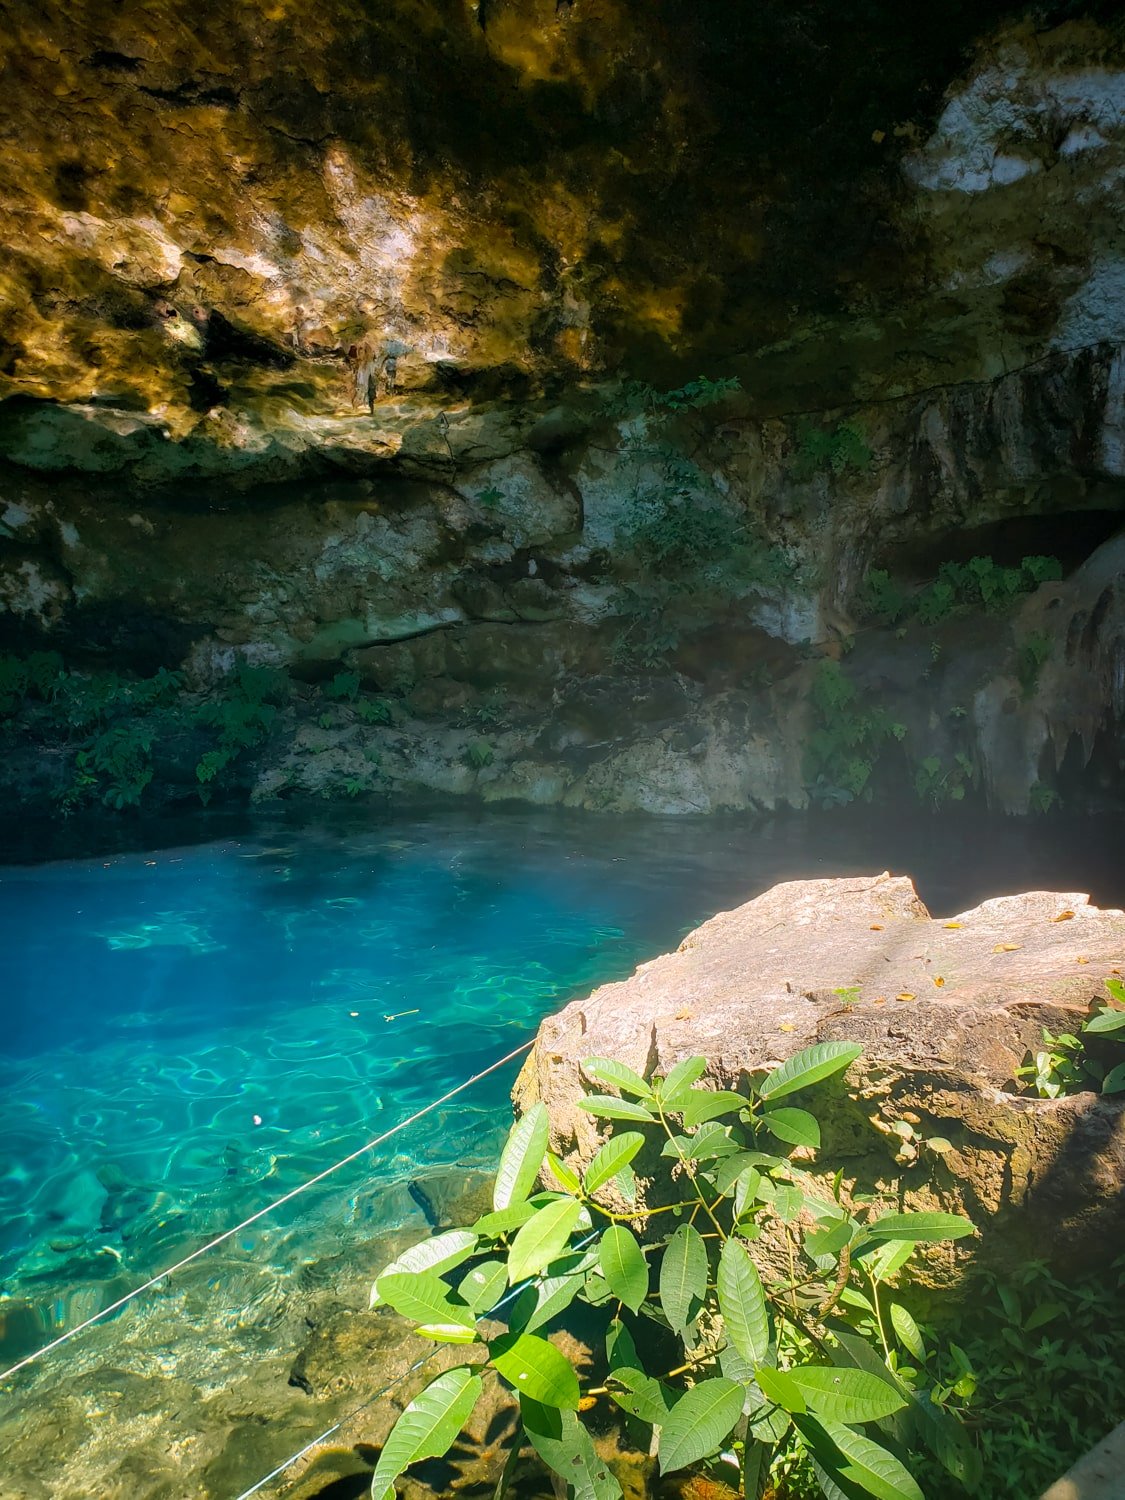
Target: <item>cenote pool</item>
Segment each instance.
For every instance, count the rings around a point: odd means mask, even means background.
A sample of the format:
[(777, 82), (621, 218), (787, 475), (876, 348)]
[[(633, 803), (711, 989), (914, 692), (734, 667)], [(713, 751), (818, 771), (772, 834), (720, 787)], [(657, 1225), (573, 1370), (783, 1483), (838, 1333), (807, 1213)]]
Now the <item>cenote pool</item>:
[[(0, 1366), (12, 1363), (529, 1039), (543, 1014), (676, 943), (686, 929), (784, 879), (892, 870), (911, 874), (932, 911), (951, 914), (991, 895), (1032, 887), (1089, 891), (1102, 905), (1125, 902), (1121, 823), (861, 816), (853, 811), (780, 819), (641, 820), (446, 807), (403, 815), (257, 820), (208, 842), (0, 867), (0, 992), (3, 996), (3, 1150), (0, 1165)], [(322, 1424), (332, 1405), (301, 1415), (317, 1379), (293, 1370), (303, 1337), (335, 1305), (361, 1306), (384, 1246), (441, 1218), (439, 1199), (476, 1182), (506, 1128), (514, 1063), (303, 1196), (13, 1380), (0, 1434), (27, 1494), (74, 1495), (236, 1494)], [(42, 1449), (48, 1423), (76, 1477), (52, 1488)], [(341, 1403), (363, 1393), (362, 1373), (340, 1382)], [(95, 1429), (75, 1406), (79, 1384), (83, 1402), (101, 1402)], [(253, 1364), (255, 1397), (237, 1395)]]

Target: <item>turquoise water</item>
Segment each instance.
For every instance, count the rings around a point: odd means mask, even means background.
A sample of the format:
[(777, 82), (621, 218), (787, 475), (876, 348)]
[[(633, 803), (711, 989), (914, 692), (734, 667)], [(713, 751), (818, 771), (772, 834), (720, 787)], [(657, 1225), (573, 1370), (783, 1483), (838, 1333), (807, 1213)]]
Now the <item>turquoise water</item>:
[[(3, 1105), (0, 1174), (0, 1365), (10, 1362), (381, 1132), (530, 1037), (543, 1014), (675, 943), (687, 928), (785, 878), (894, 869), (913, 874), (933, 910), (949, 913), (1013, 888), (1084, 889), (1120, 905), (1125, 887), (1116, 859), (1122, 829), (1109, 823), (1020, 825), (976, 819), (874, 824), (838, 815), (755, 824), (749, 819), (635, 821), (540, 813), (446, 811), (363, 824), (355, 817), (310, 825), (264, 820), (214, 842), (0, 868)], [(487, 1163), (505, 1126), (514, 1064), (350, 1169), (319, 1199), (301, 1199), (239, 1240), (238, 1251), (281, 1269), (296, 1256), (312, 1263), (345, 1221), (360, 1233), (376, 1228), (362, 1190), (373, 1180), (424, 1181), (429, 1173)]]

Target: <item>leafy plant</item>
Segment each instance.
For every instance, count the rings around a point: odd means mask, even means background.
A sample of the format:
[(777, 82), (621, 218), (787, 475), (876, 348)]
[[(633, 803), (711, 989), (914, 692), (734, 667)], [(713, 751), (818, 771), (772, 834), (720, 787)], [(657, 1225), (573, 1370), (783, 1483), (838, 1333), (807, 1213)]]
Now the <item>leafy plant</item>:
[(1056, 790), (1043, 782), (1037, 781), (1029, 788), (1029, 809), (1037, 813), (1046, 813), (1058, 802), (1058, 794)]
[(809, 694), (815, 720), (805, 748), (804, 771), (810, 794), (816, 801), (828, 805), (870, 797), (869, 781), (882, 747), (890, 739), (902, 740), (906, 727), (891, 720), (885, 709), (864, 707), (855, 685), (835, 661), (827, 660), (821, 663)]
[(937, 810), (949, 802), (959, 802), (964, 800), (968, 788), (976, 786), (978, 778), (977, 769), (970, 757), (961, 752), (956, 752), (952, 766), (946, 766), (938, 756), (928, 756), (921, 761), (915, 773), (915, 789), (920, 799)]
[(467, 747), (464, 753), (464, 761), (472, 770), (479, 770), (493, 763), (495, 757), (493, 747), (486, 740), (474, 740)]
[(486, 509), (492, 510), (497, 508), (504, 498), (502, 493), (495, 486), (491, 486), (477, 494), (476, 498), (479, 504)]
[[(988, 1274), (978, 1280), (971, 1317), (963, 1319), (954, 1341), (942, 1330), (927, 1330), (908, 1371), (899, 1374), (913, 1383), (925, 1382), (938, 1409), (955, 1413), (975, 1430), (982, 1464), (979, 1494), (1037, 1496), (1058, 1477), (1058, 1472), (1100, 1440), (1114, 1415), (1107, 1412), (1106, 1393), (1117, 1389), (1125, 1359), (1125, 1259), (1061, 1281), (1042, 1263), (1032, 1262), (1003, 1277)], [(934, 1493), (942, 1493), (941, 1475), (934, 1475)]]
[(393, 711), (387, 700), (380, 697), (361, 697), (355, 702), (354, 707), (357, 716), (364, 722), (368, 724), (390, 724), (393, 720)]
[(1086, 1038), (1092, 1036), (1125, 1043), (1125, 982), (1110, 977), (1105, 983), (1114, 1004), (1106, 1004), (1083, 1022), (1077, 1034), (1064, 1032), (1056, 1035), (1044, 1028), (1041, 1033), (1043, 1046), (1028, 1054), (1027, 1060), (1015, 1070), (1015, 1077), (1040, 1098), (1050, 1098), (1085, 1090), (1107, 1093), (1125, 1092), (1125, 1060), (1107, 1071), (1101, 1061), (1087, 1054)]
[(200, 707), (195, 718), (199, 724), (218, 731), (218, 744), (202, 756), (196, 767), (196, 775), (204, 802), (209, 784), (222, 774), (245, 750), (256, 747), (266, 739), (277, 718), (278, 706), (288, 697), (290, 685), (286, 674), (275, 669), (240, 662), (224, 682), (216, 698)]
[(1025, 701), (1035, 696), (1043, 666), (1050, 658), (1053, 648), (1053, 639), (1047, 632), (1036, 631), (1029, 634), (1020, 644), (1017, 651), (1017, 675)]
[(791, 465), (791, 473), (799, 480), (810, 480), (817, 472), (826, 471), (838, 476), (850, 471), (863, 471), (871, 462), (873, 454), (857, 424), (851, 421), (843, 421), (830, 428), (823, 428), (807, 419), (802, 419), (797, 426), (796, 453)]
[[(520, 1409), (513, 1454), (527, 1441), (576, 1500), (613, 1500), (623, 1492), (585, 1432), (580, 1416), (593, 1397), (607, 1397), (649, 1436), (663, 1474), (707, 1461), (729, 1443), (741, 1454), (744, 1494), (755, 1499), (770, 1463), (808, 1462), (824, 1496), (922, 1500), (906, 1462), (927, 1447), (960, 1480), (973, 1480), (973, 1452), (958, 1424), (896, 1374), (902, 1317), (886, 1286), (920, 1243), (954, 1239), (973, 1232), (970, 1221), (948, 1213), (881, 1213), (870, 1201), (850, 1201), (839, 1172), (826, 1189), (805, 1165), (821, 1144), (818, 1119), (795, 1102), (806, 1090), (844, 1071), (863, 1050), (855, 1043), (827, 1042), (805, 1049), (739, 1091), (703, 1087), (704, 1057), (689, 1058), (649, 1081), (613, 1059), (589, 1059), (583, 1072), (599, 1088), (582, 1107), (613, 1130), (581, 1174), (549, 1150), (547, 1109), (536, 1103), (512, 1128), (500, 1160), (491, 1210), (469, 1228), (450, 1230), (406, 1251), (376, 1278), (371, 1303), (391, 1305), (434, 1342), (465, 1346), (464, 1363), (433, 1380), (395, 1423), (377, 1468), (371, 1494), (391, 1500), (395, 1478), (413, 1461), (449, 1449), (487, 1381), (498, 1379), (514, 1391)], [(574, 1368), (543, 1333), (577, 1299), (604, 1311), (609, 1374), (603, 1386), (583, 1392)], [(633, 1164), (643, 1155), (657, 1177), (652, 1207), (638, 1207)], [(680, 1346), (669, 1368), (652, 1368), (645, 1326)], [(633, 1231), (642, 1222), (650, 1233), (643, 1244)], [(544, 1169), (554, 1186), (536, 1191)], [(493, 1321), (507, 1307), (504, 1332)]]
[[(923, 625), (935, 625), (959, 612), (982, 611), (1000, 614), (1020, 596), (1038, 587), (1041, 583), (1062, 577), (1062, 568), (1058, 558), (1036, 555), (1024, 557), (1019, 567), (1004, 567), (987, 556), (976, 556), (966, 563), (943, 562), (933, 582), (913, 594), (904, 591), (885, 569), (872, 569), (866, 574), (858, 595), (857, 608), (862, 617), (891, 628), (914, 616)], [(1042, 649), (1038, 644), (1032, 647), (1032, 656)]]

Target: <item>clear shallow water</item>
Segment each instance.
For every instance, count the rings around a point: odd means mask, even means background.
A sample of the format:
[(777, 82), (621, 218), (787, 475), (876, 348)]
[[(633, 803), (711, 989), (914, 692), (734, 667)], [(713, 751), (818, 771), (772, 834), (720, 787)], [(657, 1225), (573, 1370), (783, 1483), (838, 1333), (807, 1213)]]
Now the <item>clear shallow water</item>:
[[(912, 875), (933, 911), (950, 913), (1011, 889), (1088, 890), (1105, 905), (1125, 902), (1120, 823), (1015, 823), (968, 817), (873, 822), (846, 813), (754, 824), (749, 818), (634, 821), (552, 813), (445, 810), (363, 824), (357, 816), (307, 826), (264, 820), (214, 843), (0, 868), (0, 1060), (3, 1066), (0, 1167), (0, 1366), (12, 1360), (334, 1161), (530, 1037), (543, 1014), (670, 946), (701, 918), (750, 898), (780, 879), (892, 869)], [(319, 1200), (299, 1199), (232, 1247), (281, 1273), (337, 1250), (343, 1220), (365, 1234), (378, 1230), (361, 1192), (372, 1176), (403, 1181), (489, 1161), (505, 1124), (514, 1064), (344, 1173)]]

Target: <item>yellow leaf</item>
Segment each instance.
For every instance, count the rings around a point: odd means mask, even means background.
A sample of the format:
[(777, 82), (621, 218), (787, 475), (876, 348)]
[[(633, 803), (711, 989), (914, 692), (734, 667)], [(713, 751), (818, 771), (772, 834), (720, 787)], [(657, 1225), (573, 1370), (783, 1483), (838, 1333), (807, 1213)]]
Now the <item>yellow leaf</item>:
[(994, 952), (999, 953), (1017, 951), (1021, 945), (1015, 944), (999, 944), (994, 947)]
[(689, 1009), (685, 1007), (680, 1010), (675, 1016), (675, 1020), (680, 1021), (685, 1021), (693, 1019), (693, 1012)]
[(1090, 961), (1088, 957), (1078, 957), (1076, 960), (1077, 963), (1082, 964), (1088, 964)]
[(886, 1004), (886, 997), (880, 996), (873, 999), (872, 1004), (878, 1006), (882, 1006)]
[(950, 921), (943, 924), (944, 928), (948, 930), (954, 930), (962, 928), (964, 924), (957, 921)]
[(1066, 921), (1075, 918), (1075, 911), (1067, 909), (1060, 913), (1050, 920), (1055, 923)]
[(875, 931), (880, 931), (884, 930), (884, 924), (871, 924), (870, 930)]
[(791, 1032), (795, 1030), (795, 1026), (794, 1023), (788, 1022), (781, 1022), (779, 1025), (779, 1030), (783, 1032)]
[(945, 985), (945, 978), (936, 975), (933, 979), (934, 986), (941, 988)]
[(916, 998), (914, 993), (908, 992), (902, 992), (895, 996), (895, 1000), (902, 1002), (911, 1001)]
[(590, 1410), (597, 1405), (597, 1397), (593, 1396), (584, 1396), (580, 1398), (578, 1410), (582, 1412)]

